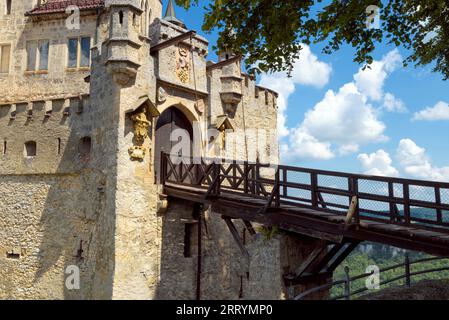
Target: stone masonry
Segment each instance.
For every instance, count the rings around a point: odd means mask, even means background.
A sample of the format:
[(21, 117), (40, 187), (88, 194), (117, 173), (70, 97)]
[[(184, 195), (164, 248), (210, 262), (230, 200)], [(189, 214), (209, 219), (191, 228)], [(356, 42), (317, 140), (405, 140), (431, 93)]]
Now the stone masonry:
[[(171, 137), (159, 132), (158, 126), (166, 114), (175, 108), (187, 119), (196, 134), (197, 152), (203, 156), (220, 156), (243, 160), (278, 162), (278, 146), (275, 137), (277, 117), (276, 93), (256, 85), (252, 77), (242, 72), (240, 59), (231, 53), (222, 53), (218, 62), (207, 61), (209, 42), (195, 33), (176, 42), (170, 40), (188, 33), (186, 26), (173, 15), (173, 6), (162, 19), (163, 3), (159, 0), (50, 0), (44, 1), (12, 0), (10, 8), (6, 8), (5, 0), (0, 2), (0, 46), (7, 72), (0, 73), (0, 299), (196, 299), (198, 260), (197, 242), (198, 218), (194, 203), (168, 199), (168, 207), (157, 178), (160, 152)], [(235, 223), (245, 240), (250, 255), (249, 260), (242, 255), (220, 215), (205, 207), (201, 228), (202, 253), (201, 299), (278, 299), (289, 298), (281, 276), (295, 267), (314, 246), (313, 242), (284, 234), (266, 240), (261, 234), (253, 237), (246, 233), (244, 224)], [(69, 265), (80, 269), (80, 289), (72, 290), (65, 285)], [(79, 28), (68, 28), (67, 21), (76, 21), (79, 15)], [(89, 66), (82, 65), (88, 51)], [(78, 9), (68, 8), (69, 4), (75, 4)]]

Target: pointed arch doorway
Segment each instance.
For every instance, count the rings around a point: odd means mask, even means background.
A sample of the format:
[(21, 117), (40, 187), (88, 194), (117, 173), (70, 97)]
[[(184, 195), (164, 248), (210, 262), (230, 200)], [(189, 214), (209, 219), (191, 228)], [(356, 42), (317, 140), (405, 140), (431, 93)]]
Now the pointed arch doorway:
[[(155, 170), (157, 183), (160, 183), (160, 160), (162, 152), (169, 154), (176, 154), (180, 156), (191, 156), (193, 151), (193, 127), (191, 122), (181, 110), (174, 106), (172, 106), (165, 110), (159, 117), (156, 124), (155, 141)], [(189, 141), (189, 154), (182, 154), (182, 151), (187, 149), (180, 149), (178, 148), (174, 149), (175, 146), (180, 143), (182, 138), (187, 138)]]

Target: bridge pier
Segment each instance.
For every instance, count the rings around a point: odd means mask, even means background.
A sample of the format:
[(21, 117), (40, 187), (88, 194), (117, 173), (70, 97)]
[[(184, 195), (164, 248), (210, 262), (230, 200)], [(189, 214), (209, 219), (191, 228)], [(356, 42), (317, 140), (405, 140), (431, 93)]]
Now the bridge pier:
[[(194, 202), (170, 198), (167, 212), (163, 216), (160, 271), (161, 277), (158, 287), (157, 299), (195, 299), (199, 297), (203, 300), (214, 299), (257, 299), (293, 299), (295, 295), (326, 282), (328, 278), (308, 278), (300, 284), (288, 287), (284, 277), (294, 272), (319, 248), (323, 247), (323, 242), (312, 238), (291, 233), (281, 232), (269, 235), (261, 230), (259, 225), (253, 224), (256, 234), (249, 231), (250, 225), (238, 219), (231, 219), (234, 235), (230, 232), (229, 221), (224, 220), (221, 213), (206, 207), (200, 220), (197, 212), (200, 207)], [(313, 299), (327, 299), (327, 292), (321, 292), (319, 296), (312, 296)]]

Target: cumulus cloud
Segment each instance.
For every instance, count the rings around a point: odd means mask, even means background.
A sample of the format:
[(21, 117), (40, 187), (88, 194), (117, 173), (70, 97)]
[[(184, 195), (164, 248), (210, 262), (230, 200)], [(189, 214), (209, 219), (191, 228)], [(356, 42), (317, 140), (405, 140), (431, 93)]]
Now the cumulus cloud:
[(334, 153), (331, 150), (331, 144), (327, 142), (322, 142), (318, 140), (313, 136), (308, 133), (302, 128), (297, 128), (292, 130), (290, 137), (290, 145), (285, 144), (281, 150), (282, 155), (287, 159), (297, 157), (305, 159), (323, 160), (327, 160), (331, 159), (335, 157)]
[[(345, 84), (337, 91), (328, 90), (322, 100), (306, 113), (304, 121), (291, 131), (288, 150), (290, 158), (295, 156), (300, 159), (319, 159), (326, 160), (338, 155), (346, 155), (358, 152), (361, 146), (369, 144), (387, 141), (388, 137), (384, 133), (386, 128), (385, 124), (379, 119), (379, 112), (381, 108), (393, 112), (405, 112), (406, 108), (403, 102), (390, 93), (384, 93), (384, 84), (389, 75), (399, 67), (402, 60), (399, 50), (395, 49), (387, 54), (379, 61), (374, 61), (370, 68), (360, 69), (354, 76), (353, 81)], [(378, 103), (380, 108), (375, 108), (372, 104), (374, 102)], [(322, 152), (317, 152), (317, 145)], [(311, 148), (309, 152), (306, 148)]]
[(279, 111), (278, 124), (278, 129), (280, 137), (285, 137), (290, 133), (286, 125), (286, 113), (289, 96), (294, 93), (296, 85), (302, 85), (320, 88), (324, 87), (329, 81), (332, 70), (331, 65), (318, 60), (318, 57), (312, 53), (309, 46), (303, 44), (303, 50), (301, 51), (300, 58), (295, 62), (293, 71), (290, 78), (286, 72), (280, 72), (269, 74), (264, 74), (261, 76), (260, 85), (262, 86), (271, 88), (279, 93), (278, 104)]
[(392, 94), (391, 93), (387, 93), (384, 95), (384, 99), (383, 103), (382, 108), (390, 112), (404, 113), (408, 111), (403, 101), (397, 98)]
[(369, 175), (384, 176), (398, 176), (399, 174), (398, 170), (392, 166), (393, 161), (392, 160), (389, 153), (385, 152), (385, 151), (381, 149), (371, 154), (359, 154), (358, 158), (364, 170), (364, 173)]
[(381, 101), (384, 97), (383, 88), (388, 75), (395, 71), (400, 65), (403, 59), (398, 50), (396, 49), (387, 54), (379, 61), (374, 61), (369, 68), (360, 69), (358, 73), (354, 75), (354, 81), (356, 86), (361, 93), (374, 101)]
[(449, 103), (443, 102), (445, 101), (441, 101), (436, 104), (436, 105), (432, 107), (428, 107), (414, 114), (413, 119), (414, 121), (423, 120), (428, 121), (449, 120)]
[(406, 174), (416, 178), (429, 180), (444, 181), (449, 181), (449, 167), (435, 167), (428, 156), (425, 149), (419, 146), (411, 139), (404, 139), (400, 141), (397, 151), (397, 157)]

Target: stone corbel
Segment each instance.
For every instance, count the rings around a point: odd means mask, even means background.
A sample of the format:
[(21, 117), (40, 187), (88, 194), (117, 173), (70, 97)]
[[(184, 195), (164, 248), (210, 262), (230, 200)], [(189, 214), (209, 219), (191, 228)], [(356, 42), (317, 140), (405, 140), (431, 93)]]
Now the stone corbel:
[(168, 209), (168, 199), (167, 195), (161, 194), (159, 194), (159, 198), (157, 202), (157, 213), (158, 215), (162, 215), (166, 213)]

